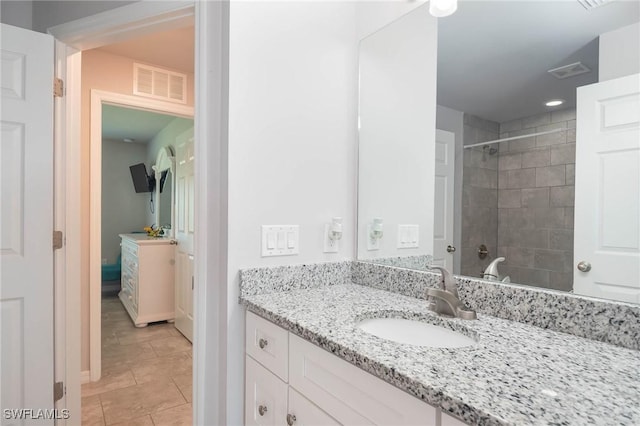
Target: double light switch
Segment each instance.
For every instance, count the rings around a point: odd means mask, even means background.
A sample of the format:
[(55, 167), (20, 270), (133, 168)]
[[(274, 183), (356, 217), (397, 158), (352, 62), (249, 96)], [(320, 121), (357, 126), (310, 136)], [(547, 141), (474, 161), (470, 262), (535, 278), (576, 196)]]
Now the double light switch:
[(292, 255), (299, 254), (299, 225), (262, 225), (262, 257)]
[(398, 241), (397, 248), (415, 248), (419, 247), (419, 225), (398, 225)]

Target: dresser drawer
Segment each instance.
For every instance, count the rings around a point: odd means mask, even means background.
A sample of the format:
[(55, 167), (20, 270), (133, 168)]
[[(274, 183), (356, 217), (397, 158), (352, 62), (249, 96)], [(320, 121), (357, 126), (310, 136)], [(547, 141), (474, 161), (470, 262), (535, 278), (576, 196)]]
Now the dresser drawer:
[(246, 353), (273, 373), (286, 382), (288, 379), (288, 332), (282, 328), (248, 311), (246, 317)]

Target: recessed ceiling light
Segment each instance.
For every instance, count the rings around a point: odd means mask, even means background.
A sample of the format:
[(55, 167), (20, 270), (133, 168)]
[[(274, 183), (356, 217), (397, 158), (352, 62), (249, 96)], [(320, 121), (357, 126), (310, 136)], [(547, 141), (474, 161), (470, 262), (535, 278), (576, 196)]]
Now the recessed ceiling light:
[(555, 100), (551, 100), (545, 103), (546, 106), (551, 107), (558, 106), (564, 103), (564, 100), (558, 99), (553, 99)]

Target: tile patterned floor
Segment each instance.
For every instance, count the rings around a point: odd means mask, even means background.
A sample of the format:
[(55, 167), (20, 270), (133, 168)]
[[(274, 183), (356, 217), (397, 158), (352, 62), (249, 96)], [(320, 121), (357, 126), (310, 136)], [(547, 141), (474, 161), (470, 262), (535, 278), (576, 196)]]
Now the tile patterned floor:
[(192, 368), (191, 343), (180, 334), (172, 324), (160, 323), (136, 329), (116, 296), (102, 299), (102, 376), (99, 381), (82, 385), (82, 426), (134, 425), (177, 426), (192, 426)]

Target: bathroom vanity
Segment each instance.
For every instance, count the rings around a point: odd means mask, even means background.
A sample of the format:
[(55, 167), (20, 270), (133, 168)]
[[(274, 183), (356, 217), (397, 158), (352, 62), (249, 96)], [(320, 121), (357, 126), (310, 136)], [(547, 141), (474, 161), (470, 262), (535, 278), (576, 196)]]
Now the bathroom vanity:
[(166, 320), (173, 321), (175, 317), (174, 304), (174, 244), (172, 239), (151, 237), (144, 234), (121, 234), (122, 263), (120, 300), (134, 323), (136, 327), (146, 327), (148, 323)]
[[(358, 263), (361, 270), (344, 274), (322, 271), (314, 278), (313, 264), (291, 267), (280, 275), (275, 268), (259, 268), (243, 275), (243, 280), (260, 285), (242, 292), (241, 301), (246, 306), (245, 424), (339, 424), (516, 425), (539, 424), (640, 424), (640, 379), (640, 353), (636, 350), (487, 315), (479, 311), (477, 320), (447, 319), (430, 312), (427, 300), (399, 293), (424, 289), (413, 277), (438, 278), (435, 274), (414, 272), (396, 268)], [(439, 326), (472, 339), (476, 344), (455, 348), (422, 347), (380, 338), (361, 329), (358, 324), (369, 318), (404, 318)], [(353, 283), (366, 276), (373, 277), (374, 285), (392, 286), (383, 290)], [(539, 318), (555, 318), (554, 306), (548, 306)], [(515, 313), (525, 313), (525, 308), (514, 301), (509, 308)], [(585, 314), (589, 311), (589, 300), (576, 298)], [(625, 305), (618, 305), (623, 309), (613, 314), (623, 321)], [(267, 281), (281, 280), (280, 288), (269, 286)], [(386, 283), (376, 273), (385, 268)], [(620, 329), (611, 336), (630, 334)], [(495, 298), (500, 289), (487, 290)], [(467, 295), (466, 286), (462, 284), (461, 295)], [(395, 273), (402, 278), (393, 284)], [(297, 267), (303, 272), (299, 276), (294, 271)], [(487, 283), (486, 287), (504, 285)]]

